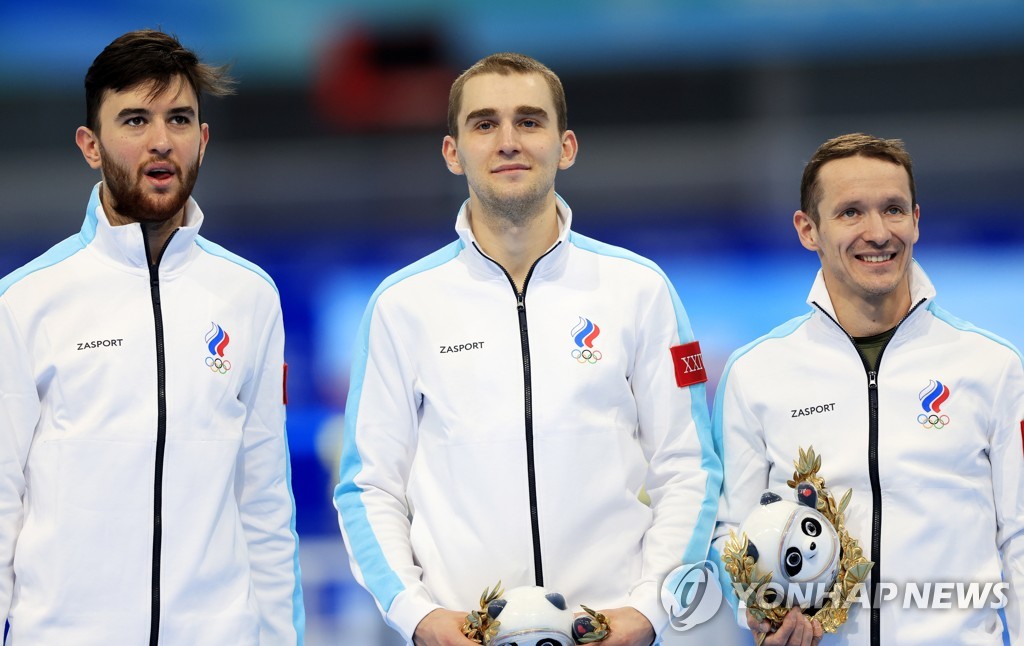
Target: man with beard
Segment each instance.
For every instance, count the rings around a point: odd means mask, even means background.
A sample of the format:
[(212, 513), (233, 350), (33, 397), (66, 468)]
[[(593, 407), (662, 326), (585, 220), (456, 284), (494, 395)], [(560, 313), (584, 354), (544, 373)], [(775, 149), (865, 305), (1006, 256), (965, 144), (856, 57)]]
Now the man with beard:
[(720, 467), (712, 448), (701, 355), (676, 292), (660, 269), (646, 258), (571, 232), (572, 210), (554, 191), (555, 174), (574, 165), (577, 137), (567, 128), (564, 92), (560, 80), (543, 64), (519, 54), (495, 54), (476, 63), (453, 83), (442, 154), (450, 172), (467, 177), (469, 196), (456, 217), (457, 241), (384, 280), (367, 307), (351, 378), (336, 504), (355, 576), (372, 593), (388, 624), (416, 644), (472, 644), (461, 632), (468, 612), (479, 609), (481, 591), (500, 582), (505, 589), (536, 585), (561, 594), (578, 613), (581, 602), (601, 610), (610, 621), (609, 646), (651, 644), (669, 623), (659, 595), (666, 576), (683, 563), (703, 562), (708, 549), (720, 485)]
[[(851, 600), (847, 622), (823, 639), (823, 625), (800, 612), (790, 612), (776, 632), (739, 606), (737, 596), (730, 594), (742, 620), (765, 645), (1003, 644), (1002, 611), (1013, 645), (1024, 641), (1019, 589), (1024, 579), (1024, 476), (1021, 433), (1024, 425), (1024, 368), (1021, 356), (1009, 343), (948, 313), (935, 303), (936, 289), (913, 257), (920, 217), (910, 155), (901, 141), (853, 132), (824, 142), (805, 165), (794, 225), (802, 246), (816, 253), (822, 265), (807, 297), (809, 310), (732, 354), (716, 394), (714, 423), (723, 451), (725, 478), (715, 545), (719, 553), (767, 489), (785, 493), (801, 449), (813, 447), (822, 460), (820, 475), (837, 499), (850, 489), (844, 527), (873, 564), (866, 587)], [(816, 568), (805, 559), (803, 576)]]
[(79, 128), (75, 138), (89, 166), (101, 170), (101, 181), (93, 190), (82, 230), (0, 281), (0, 581), (0, 605), (14, 642), (34, 644), (296, 644), (302, 641), (304, 621), (285, 430), (282, 317), (275, 285), (261, 269), (198, 236), (204, 215), (190, 195), (210, 134), (201, 117), (201, 94), (227, 95), (232, 83), (224, 68), (207, 66), (169, 34), (148, 30), (128, 33), (113, 41), (94, 61), (85, 78), (87, 125)]

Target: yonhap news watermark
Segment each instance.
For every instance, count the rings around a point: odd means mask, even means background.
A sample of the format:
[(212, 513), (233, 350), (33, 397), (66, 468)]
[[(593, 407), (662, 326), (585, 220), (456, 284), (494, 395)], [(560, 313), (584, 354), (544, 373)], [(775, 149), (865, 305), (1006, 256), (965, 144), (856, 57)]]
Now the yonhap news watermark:
[[(1010, 583), (1005, 581), (939, 581), (898, 583), (884, 581), (875, 586), (873, 601), (870, 584), (858, 585), (844, 598), (838, 600), (841, 607), (848, 608), (859, 606), (869, 609), (887, 604), (898, 604), (904, 609), (930, 609), (934, 610), (967, 609), (1002, 609), (1008, 605), (1010, 598)], [(719, 565), (709, 560), (698, 563), (681, 566), (668, 575), (661, 589), (662, 602), (669, 615), (670, 624), (675, 630), (686, 631), (711, 619), (721, 607), (724, 596), (718, 575)], [(792, 607), (811, 608), (815, 600), (838, 594), (838, 588), (831, 590), (831, 585), (789, 583), (785, 585), (771, 581), (761, 586), (732, 583), (732, 590), (738, 599), (741, 612), (751, 601), (762, 607)]]
[[(904, 609), (1002, 609), (1009, 603), (1010, 583), (1003, 581), (994, 582), (960, 581), (914, 582), (899, 583), (882, 581), (875, 587), (873, 600), (869, 583), (860, 585), (844, 598), (839, 600), (839, 606), (846, 608), (861, 606), (867, 608), (880, 607), (885, 604), (898, 604)], [(809, 608), (814, 600), (828, 594), (830, 586), (820, 584), (807, 584), (791, 583), (784, 585), (774, 582), (758, 587), (733, 583), (733, 588), (743, 609), (751, 600), (761, 606), (773, 608), (780, 606)]]
[(673, 570), (667, 577), (661, 589), (661, 601), (669, 616), (671, 626), (678, 631), (685, 631), (712, 618), (721, 606), (723, 598), (722, 589), (718, 579), (718, 567), (713, 561), (707, 560), (694, 564), (686, 564)]

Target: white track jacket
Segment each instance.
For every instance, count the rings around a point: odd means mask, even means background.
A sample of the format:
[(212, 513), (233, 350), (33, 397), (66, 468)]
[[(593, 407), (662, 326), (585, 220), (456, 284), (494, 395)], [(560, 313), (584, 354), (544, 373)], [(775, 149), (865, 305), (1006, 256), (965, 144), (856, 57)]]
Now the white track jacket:
[[(363, 319), (346, 412), (346, 429), (335, 501), (355, 577), (372, 593), (387, 622), (408, 639), (423, 616), (438, 607), (467, 612), (478, 608), (481, 592), (500, 581), (505, 588), (538, 584), (564, 594), (571, 608), (582, 602), (594, 608), (634, 606), (660, 631), (669, 619), (658, 598), (665, 574), (682, 563), (703, 562), (710, 542), (720, 487), (720, 465), (713, 450), (704, 384), (677, 387), (671, 347), (693, 341), (688, 319), (670, 282), (651, 261), (570, 232), (571, 210), (559, 199), (559, 240), (531, 269), (521, 296), (502, 267), (482, 253), (472, 235), (465, 204), (456, 223), (459, 240), (386, 279), (372, 297)], [(637, 499), (645, 487), (652, 506)]]
[(110, 227), (101, 205), (94, 188), (81, 232), (0, 281), (0, 554), (0, 611), (12, 624), (8, 644), (221, 646), (297, 644), (303, 639), (303, 613), (283, 405), (283, 328), (277, 289), (262, 270), (196, 235), (204, 217), (192, 199), (186, 207), (186, 224), (171, 236), (157, 270), (151, 272), (140, 225)]
[(812, 312), (788, 322), (733, 354), (717, 391), (714, 417), (716, 440), (723, 446), (724, 488), (715, 543), (716, 552), (757, 503), (765, 487), (788, 497), (799, 448), (813, 447), (823, 460), (820, 474), (838, 502), (847, 489), (853, 489), (845, 520), (849, 531), (875, 565), (869, 582), (881, 601), (870, 608), (868, 592), (852, 606), (847, 623), (834, 635), (825, 634), (822, 645), (1002, 644), (999, 605), (1006, 601), (1005, 614), (1013, 644), (1023, 643), (1019, 589), (1024, 583), (1024, 462), (1021, 443), (1024, 414), (1024, 371), (1020, 354), (1006, 342), (947, 313), (933, 302), (934, 288), (915, 261), (911, 270), (912, 309), (883, 350), (877, 374), (867, 371), (852, 340), (838, 324), (820, 271), (808, 298)]

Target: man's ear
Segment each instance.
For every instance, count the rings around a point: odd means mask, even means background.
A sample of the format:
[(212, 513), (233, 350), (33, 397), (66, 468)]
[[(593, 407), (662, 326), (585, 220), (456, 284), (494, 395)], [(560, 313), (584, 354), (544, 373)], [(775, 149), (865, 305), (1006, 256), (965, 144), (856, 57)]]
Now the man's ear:
[(464, 170), (461, 165), (457, 151), (457, 144), (455, 138), (447, 134), (444, 138), (442, 148), (442, 155), (450, 172), (457, 175), (464, 175)]
[(201, 123), (200, 139), (199, 164), (201, 166), (209, 139), (209, 128), (207, 123)]
[(793, 219), (793, 223), (801, 243), (807, 249), (813, 251), (819, 251), (820, 249), (818, 242), (818, 227), (806, 212), (798, 209), (794, 214)]
[(567, 130), (563, 133), (561, 142), (562, 152), (558, 166), (559, 170), (564, 170), (570, 168), (575, 162), (576, 157), (578, 153), (578, 142), (574, 133), (572, 130)]
[(85, 126), (81, 126), (77, 129), (75, 140), (83, 155), (83, 156), (92, 169), (100, 169), (102, 162), (101, 151), (97, 134)]

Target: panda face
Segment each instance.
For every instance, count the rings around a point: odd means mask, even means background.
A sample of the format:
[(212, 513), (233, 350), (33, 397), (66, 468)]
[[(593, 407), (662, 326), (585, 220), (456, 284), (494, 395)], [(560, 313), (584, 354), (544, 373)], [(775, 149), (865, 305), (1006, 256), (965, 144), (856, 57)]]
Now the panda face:
[(801, 496), (798, 502), (784, 500), (776, 494), (765, 492), (760, 503), (741, 524), (740, 532), (748, 538), (747, 555), (754, 560), (756, 577), (770, 576), (772, 581), (780, 586), (787, 600), (799, 591), (801, 603), (809, 599), (812, 606), (818, 605), (835, 579), (839, 569), (840, 547), (838, 534), (826, 517), (813, 506), (815, 496)]
[(779, 561), (780, 569), (790, 581), (799, 583), (820, 581), (836, 569), (839, 553), (838, 536), (821, 513), (816, 510), (797, 505), (783, 532), (779, 548)]

